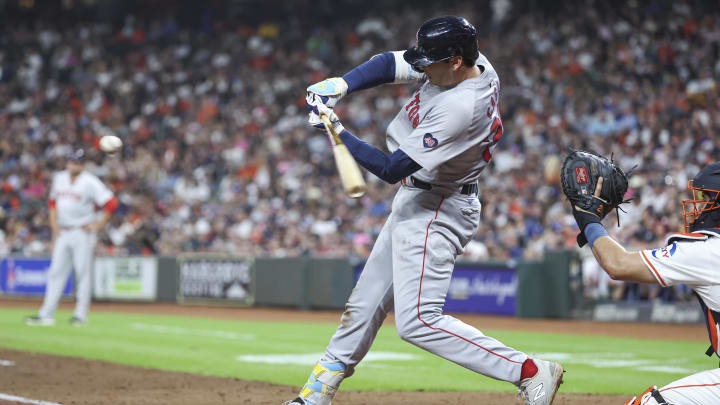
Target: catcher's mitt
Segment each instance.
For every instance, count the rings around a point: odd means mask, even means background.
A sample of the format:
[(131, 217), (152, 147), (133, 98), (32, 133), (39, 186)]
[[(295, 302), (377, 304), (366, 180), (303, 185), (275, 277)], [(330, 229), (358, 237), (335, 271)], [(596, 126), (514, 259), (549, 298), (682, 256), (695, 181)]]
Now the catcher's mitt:
[[(564, 161), (561, 171), (561, 181), (563, 192), (571, 202), (575, 215), (582, 232), (584, 227), (587, 223), (596, 221), (583, 215), (584, 219), (579, 219), (580, 209), (597, 217), (597, 222), (601, 220), (610, 212), (621, 204), (628, 201), (623, 199), (628, 187), (627, 175), (611, 160), (599, 155), (583, 151), (572, 151)], [(604, 178), (599, 195), (594, 194), (599, 177)], [(578, 241), (581, 246), (583, 245), (581, 237)], [(618, 215), (618, 227), (619, 225), (619, 213)]]

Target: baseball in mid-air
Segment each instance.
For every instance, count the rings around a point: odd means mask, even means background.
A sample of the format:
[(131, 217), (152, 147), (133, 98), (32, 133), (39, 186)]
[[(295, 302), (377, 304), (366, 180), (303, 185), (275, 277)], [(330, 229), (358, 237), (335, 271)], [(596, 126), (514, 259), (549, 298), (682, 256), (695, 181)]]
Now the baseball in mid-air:
[(112, 135), (106, 135), (101, 137), (99, 144), (101, 150), (107, 153), (114, 153), (120, 150), (122, 146), (122, 141), (119, 137)]

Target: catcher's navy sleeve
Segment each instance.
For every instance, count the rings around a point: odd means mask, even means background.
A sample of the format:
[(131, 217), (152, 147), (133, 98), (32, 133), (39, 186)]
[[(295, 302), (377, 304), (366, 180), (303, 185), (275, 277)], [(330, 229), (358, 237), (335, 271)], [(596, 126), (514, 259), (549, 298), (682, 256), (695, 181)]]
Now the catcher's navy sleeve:
[(395, 80), (395, 60), (392, 52), (386, 52), (374, 57), (353, 69), (342, 77), (348, 85), (347, 94), (355, 91), (362, 90), (377, 86), (382, 84), (391, 83)]
[(347, 130), (343, 130), (339, 136), (357, 162), (362, 166), (379, 178), (391, 184), (393, 184), (421, 169), (421, 166), (413, 160), (400, 149), (389, 155), (387, 155), (383, 152), (375, 147), (359, 139)]

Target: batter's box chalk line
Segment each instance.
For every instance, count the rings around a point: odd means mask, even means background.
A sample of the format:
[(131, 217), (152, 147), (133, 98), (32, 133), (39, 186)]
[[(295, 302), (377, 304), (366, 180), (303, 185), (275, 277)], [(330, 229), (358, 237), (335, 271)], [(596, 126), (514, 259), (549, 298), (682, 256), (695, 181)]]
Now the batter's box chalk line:
[(233, 340), (243, 340), (245, 341), (254, 340), (256, 336), (254, 334), (240, 333), (229, 331), (216, 330), (196, 329), (172, 326), (167, 326), (154, 324), (136, 323), (131, 324), (131, 329), (138, 331), (162, 334), (191, 336), (200, 337), (206, 337)]
[(701, 371), (688, 367), (681, 367), (680, 365), (688, 361), (684, 359), (675, 359), (670, 366), (667, 360), (654, 360), (639, 358), (633, 353), (619, 352), (577, 353), (549, 352), (547, 353), (538, 353), (534, 356), (544, 360), (561, 362), (563, 364), (580, 364), (596, 368), (628, 368), (640, 371), (657, 372), (671, 374), (686, 374)]
[(10, 401), (12, 402), (25, 404), (38, 405), (63, 405), (55, 402), (50, 402), (39, 400), (30, 399), (18, 396), (0, 393), (0, 400)]
[[(313, 364), (324, 355), (321, 353), (299, 353), (297, 354), (276, 354), (254, 355), (241, 355), (236, 357), (237, 361), (253, 363), (276, 364), (287, 364), (307, 366)], [(396, 352), (369, 352), (363, 360), (365, 362), (390, 361), (411, 361), (420, 360), (421, 357), (413, 354)]]

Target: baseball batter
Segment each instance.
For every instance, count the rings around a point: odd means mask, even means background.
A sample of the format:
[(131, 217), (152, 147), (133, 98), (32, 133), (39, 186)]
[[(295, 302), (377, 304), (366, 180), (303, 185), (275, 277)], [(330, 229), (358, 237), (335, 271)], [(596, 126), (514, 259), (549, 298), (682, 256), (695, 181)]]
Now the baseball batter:
[[(691, 200), (683, 200), (684, 219), (686, 233), (669, 234), (665, 248), (629, 252), (609, 236), (595, 214), (573, 207), (576, 219), (598, 262), (613, 279), (670, 286), (683, 283), (693, 288), (700, 302), (706, 322), (711, 345), (706, 354), (720, 356), (718, 341), (720, 314), (720, 230), (720, 161), (704, 167), (687, 186), (692, 194)], [(697, 405), (720, 404), (720, 369), (711, 369), (677, 380), (659, 389), (653, 386), (640, 395), (627, 401), (625, 405)], [(600, 198), (603, 181), (600, 177), (593, 196)]]
[[(96, 233), (107, 223), (117, 206), (117, 200), (109, 189), (94, 175), (84, 170), (84, 151), (78, 148), (69, 155), (65, 170), (57, 173), (53, 178), (49, 200), (49, 216), (54, 242), (44, 300), (38, 315), (26, 318), (27, 325), (51, 326), (55, 324), (54, 314), (56, 310), (71, 268), (75, 268), (76, 282), (76, 305), (74, 315), (70, 320), (71, 324), (78, 326), (86, 323), (91, 296), (91, 269), (96, 240)], [(102, 216), (98, 219), (96, 207), (102, 207)]]
[[(324, 114), (331, 118), (334, 128), (359, 164), (388, 183), (403, 182), (392, 204), (392, 211), (381, 231), (343, 314), (340, 325), (297, 398), (284, 404), (329, 405), (343, 379), (352, 375), (356, 366), (368, 352), (379, 328), (390, 310), (394, 309), (397, 331), (402, 339), (478, 373), (518, 385), (527, 404), (551, 404), (564, 372), (559, 364), (529, 358), (526, 354), (509, 347), (455, 318), (442, 313), (456, 258), (479, 228), (480, 216), (477, 182), (502, 134), (502, 124), (498, 108), (500, 89), (498, 76), (489, 61), (478, 52), (476, 29), (462, 17), (442, 17), (426, 21), (418, 31), (417, 46), (404, 52), (389, 52), (377, 55), (340, 78), (332, 78), (309, 87), (307, 99), (312, 126), (322, 127), (318, 114)], [(361, 141), (343, 127), (331, 108), (344, 94), (385, 83), (406, 83), (417, 80), (423, 84), (405, 103), (387, 130), (388, 155), (373, 146)]]

